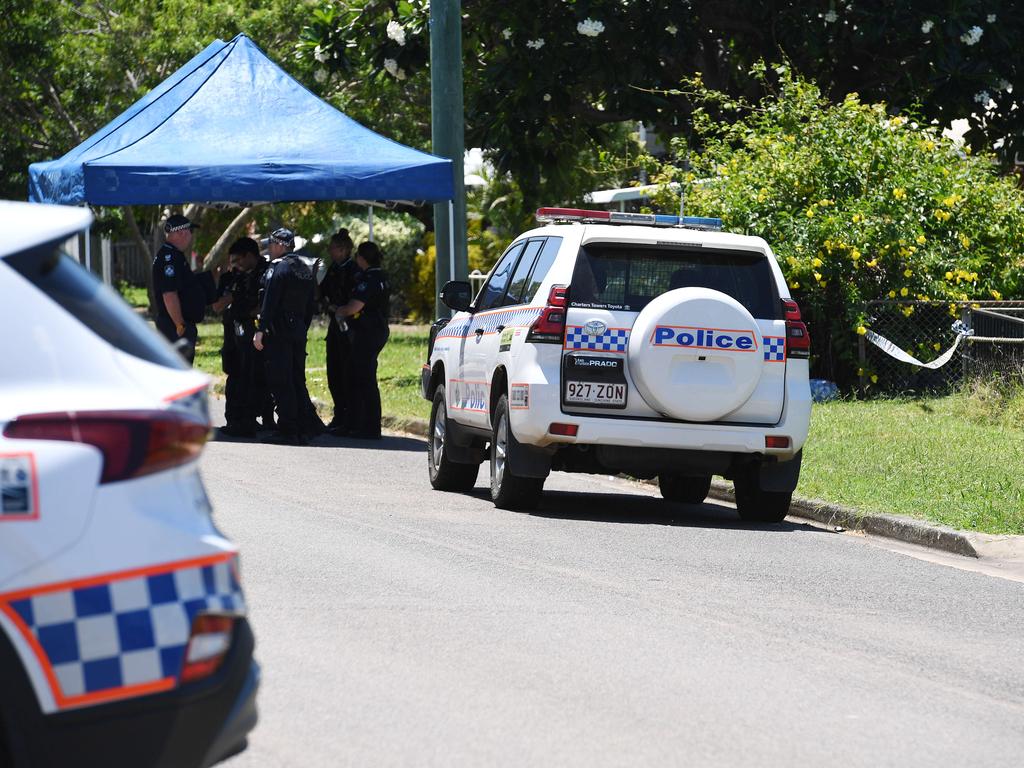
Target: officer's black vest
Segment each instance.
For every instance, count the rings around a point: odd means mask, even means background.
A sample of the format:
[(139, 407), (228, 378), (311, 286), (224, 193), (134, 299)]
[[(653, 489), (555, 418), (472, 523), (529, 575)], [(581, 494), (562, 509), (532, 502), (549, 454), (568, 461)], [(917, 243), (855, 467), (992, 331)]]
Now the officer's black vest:
[(292, 254), (287, 254), (275, 268), (286, 270), (282, 293), (281, 308), (283, 312), (300, 315), (307, 312), (315, 290), (315, 283), (312, 271), (302, 260)]

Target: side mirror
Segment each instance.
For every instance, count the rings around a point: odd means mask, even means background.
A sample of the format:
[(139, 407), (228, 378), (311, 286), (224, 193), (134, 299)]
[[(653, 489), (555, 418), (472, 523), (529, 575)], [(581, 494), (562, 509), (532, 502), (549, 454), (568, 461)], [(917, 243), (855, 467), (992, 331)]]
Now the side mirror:
[(471, 284), (467, 281), (450, 281), (445, 284), (440, 293), (440, 298), (443, 303), (451, 309), (455, 311), (467, 311), (471, 304), (473, 298)]

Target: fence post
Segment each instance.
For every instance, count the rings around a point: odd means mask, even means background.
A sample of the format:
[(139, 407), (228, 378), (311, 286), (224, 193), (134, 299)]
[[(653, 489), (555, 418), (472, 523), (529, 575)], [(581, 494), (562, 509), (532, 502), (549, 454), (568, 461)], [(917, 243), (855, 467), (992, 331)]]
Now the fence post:
[(112, 242), (109, 237), (103, 236), (100, 241), (101, 249), (101, 262), (102, 280), (106, 285), (111, 286), (113, 282), (112, 267)]
[[(964, 350), (960, 350), (961, 368), (961, 384), (965, 384), (968, 379), (968, 356)], [(961, 314), (961, 320), (964, 325), (969, 328), (973, 328), (972, 317), (972, 313), (969, 305), (965, 305), (962, 309)], [(964, 340), (965, 344), (970, 345), (969, 338)]]
[(862, 393), (866, 391), (868, 378), (866, 368), (866, 344), (864, 336), (858, 336), (859, 379), (859, 382)]

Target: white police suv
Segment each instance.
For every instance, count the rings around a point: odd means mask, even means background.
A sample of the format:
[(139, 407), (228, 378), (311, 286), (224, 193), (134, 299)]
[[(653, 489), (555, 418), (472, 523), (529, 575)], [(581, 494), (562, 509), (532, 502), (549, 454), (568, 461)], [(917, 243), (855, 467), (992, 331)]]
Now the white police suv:
[(749, 521), (776, 522), (785, 518), (799, 475), (802, 447), (808, 433), (811, 402), (808, 379), (809, 335), (769, 245), (760, 238), (720, 232), (721, 220), (542, 207), (536, 218), (547, 225), (520, 235), (497, 262), (476, 298), (465, 281), (447, 283), (441, 298), (456, 314), (433, 324), (422, 392), (432, 403), (428, 460), (430, 481), (437, 490), (464, 490), (474, 486), (480, 464), (489, 457), (492, 500), (501, 508), (531, 508), (539, 502), (545, 478), (551, 470), (657, 477), (665, 499), (699, 505), (707, 495), (713, 474), (734, 480), (739, 516)]
[(207, 766), (241, 750), (256, 720), (255, 697), (259, 679), (239, 576), (237, 549), (216, 529), (196, 463), (211, 427), (206, 405), (207, 376), (193, 370), (113, 292), (61, 251), (61, 243), (90, 225), (87, 209), (0, 202), (0, 438), (0, 766)]

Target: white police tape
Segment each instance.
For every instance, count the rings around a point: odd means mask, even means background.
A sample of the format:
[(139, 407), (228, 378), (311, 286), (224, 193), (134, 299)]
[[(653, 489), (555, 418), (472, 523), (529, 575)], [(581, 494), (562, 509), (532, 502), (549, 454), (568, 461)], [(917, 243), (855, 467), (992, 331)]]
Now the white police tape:
[(965, 337), (974, 335), (974, 331), (964, 325), (961, 321), (957, 321), (952, 327), (957, 336), (951, 348), (935, 359), (927, 363), (918, 360), (887, 339), (869, 330), (864, 334), (867, 340), (892, 357), (904, 363), (932, 370), (940, 368), (950, 360), (961, 342)]

